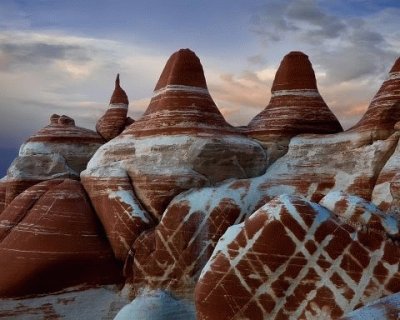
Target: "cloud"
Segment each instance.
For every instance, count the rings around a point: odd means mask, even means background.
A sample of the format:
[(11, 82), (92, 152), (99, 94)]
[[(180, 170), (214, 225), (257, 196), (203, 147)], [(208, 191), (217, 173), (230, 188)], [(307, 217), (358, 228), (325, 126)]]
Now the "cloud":
[(117, 72), (121, 72), (121, 82), (131, 101), (131, 111), (137, 116), (144, 110), (143, 105), (135, 106), (135, 101), (149, 100), (155, 81), (161, 71), (165, 57), (134, 44), (125, 44), (115, 41), (85, 37), (72, 36), (60, 33), (25, 31), (8, 31), (0, 32), (0, 87), (2, 88), (0, 104), (0, 146), (18, 145), (30, 135), (48, 123), (49, 116), (54, 113), (67, 114), (75, 119), (77, 125), (94, 129), (95, 123), (107, 108), (109, 99), (114, 88), (114, 80)]

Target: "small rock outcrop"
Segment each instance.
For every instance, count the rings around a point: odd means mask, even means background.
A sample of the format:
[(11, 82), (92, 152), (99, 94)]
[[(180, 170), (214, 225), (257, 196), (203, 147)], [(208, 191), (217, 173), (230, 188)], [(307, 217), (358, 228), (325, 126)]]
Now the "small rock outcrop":
[(67, 179), (54, 179), (39, 183), (29, 188), (15, 198), (0, 215), (0, 296), (19, 296), (56, 291), (69, 286), (84, 284), (96, 285), (118, 283), (122, 281), (122, 268), (115, 259), (103, 231), (91, 206), (88, 198), (79, 181)]
[(130, 125), (135, 121), (127, 116), (129, 101), (125, 91), (121, 88), (120, 83), (119, 75), (118, 73), (115, 83), (115, 88), (111, 98), (110, 103), (108, 109), (104, 115), (99, 119), (96, 125), (96, 129), (99, 134), (107, 141), (111, 140), (120, 134), (125, 128), (127, 124)]
[[(117, 256), (124, 261), (133, 242), (142, 231), (151, 226), (161, 218), (163, 212), (173, 197), (182, 192), (191, 188), (212, 185), (230, 178), (246, 178), (262, 174), (267, 166), (267, 154), (258, 143), (248, 138), (226, 122), (209, 94), (200, 60), (192, 51), (185, 49), (174, 53), (169, 59), (155, 88), (154, 95), (143, 117), (132, 124), (120, 135), (100, 148), (88, 164), (87, 168), (81, 175), (83, 183), (106, 230)], [(124, 225), (129, 225), (130, 234), (126, 231), (121, 232), (115, 228), (116, 221), (123, 221)]]
[(39, 131), (28, 139), (20, 148), (19, 155), (12, 163), (7, 172), (7, 175), (0, 181), (1, 189), (6, 189), (5, 200), (5, 208), (19, 194), (29, 187), (39, 182), (52, 179), (67, 178), (79, 179), (80, 172), (85, 169), (88, 162), (95, 152), (105, 141), (94, 131), (75, 126), (74, 120), (67, 116), (53, 114), (50, 118), (50, 124)]
[(304, 133), (318, 133), (322, 134), (335, 133), (339, 132), (343, 130), (338, 120), (328, 107), (319, 93), (315, 76), (314, 71), (307, 55), (301, 52), (290, 52), (283, 59), (277, 71), (271, 90), (271, 100), (265, 109), (250, 121), (246, 130), (249, 136), (258, 140), (273, 153), (272, 157), (275, 159), (286, 153), (289, 142), (292, 137)]

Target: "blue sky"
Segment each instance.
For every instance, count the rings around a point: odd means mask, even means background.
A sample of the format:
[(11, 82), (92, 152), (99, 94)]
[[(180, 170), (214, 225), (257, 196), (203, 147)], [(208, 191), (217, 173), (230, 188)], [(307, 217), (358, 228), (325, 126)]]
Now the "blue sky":
[[(80, 0), (0, 0), (0, 148), (16, 149), (28, 136), (47, 124), (51, 113), (66, 114), (75, 118), (77, 125), (91, 128), (107, 107), (116, 73), (120, 72), (122, 85), (130, 99), (130, 115), (137, 119), (146, 108), (156, 82), (169, 55), (181, 48), (190, 48), (196, 52), (202, 61), (211, 94), (228, 121), (236, 125), (244, 125), (267, 105), (274, 74), (283, 56), (291, 50), (300, 50), (308, 54), (316, 72), (320, 92), (344, 126), (348, 127), (359, 119), (391, 66), (400, 53), (400, 1), (345, 0), (238, 0), (172, 1), (150, 0), (146, 1)], [(9, 149), (0, 154), (4, 158), (11, 153)], [(0, 168), (0, 176), (5, 170)]]

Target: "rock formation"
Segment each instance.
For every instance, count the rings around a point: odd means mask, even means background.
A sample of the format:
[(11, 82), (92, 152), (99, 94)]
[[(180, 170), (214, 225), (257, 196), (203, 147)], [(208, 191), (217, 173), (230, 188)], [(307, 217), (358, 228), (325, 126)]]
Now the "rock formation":
[(70, 286), (80, 284), (113, 284), (122, 281), (121, 267), (114, 258), (113, 254), (95, 214), (80, 182), (68, 179), (53, 179), (32, 186), (16, 197), (0, 215), (0, 296), (14, 296), (55, 291)]
[(178, 295), (186, 296), (191, 292), (204, 265), (213, 250), (218, 239), (225, 231), (228, 226), (242, 221), (256, 210), (276, 196), (283, 194), (295, 194), (304, 196), (311, 201), (318, 202), (331, 191), (340, 191), (370, 200), (377, 179), (384, 165), (393, 153), (397, 145), (400, 133), (395, 132), (385, 140), (374, 140), (369, 132), (353, 130), (330, 135), (302, 135), (292, 138), (288, 152), (269, 167), (264, 175), (249, 179), (232, 181), (218, 186), (192, 190), (176, 197), (167, 208), (159, 224), (154, 230), (140, 236), (135, 244), (133, 270), (135, 287), (158, 288), (168, 289)]
[[(81, 176), (84, 185), (106, 230), (117, 257), (124, 261), (134, 240), (145, 229), (153, 225), (153, 221), (159, 220), (163, 211), (174, 196), (190, 188), (212, 185), (229, 178), (246, 178), (259, 175), (265, 170), (267, 163), (267, 156), (259, 144), (241, 134), (239, 130), (227, 124), (209, 94), (200, 60), (194, 53), (187, 49), (174, 53), (169, 59), (155, 88), (154, 95), (143, 117), (132, 124), (120, 135), (101, 147), (96, 153)], [(129, 232), (115, 227), (116, 220), (128, 225)], [(124, 193), (123, 197), (114, 192)], [(150, 212), (150, 218), (144, 211)]]
[(93, 131), (75, 126), (74, 120), (67, 116), (53, 114), (50, 118), (50, 124), (39, 131), (28, 139), (20, 148), (19, 155), (13, 162), (8, 170), (6, 177), (1, 180), (0, 184), (3, 185), (0, 189), (6, 189), (5, 200), (6, 207), (16, 196), (29, 187), (39, 182), (57, 178), (68, 178), (79, 179), (80, 172), (85, 169), (88, 161), (103, 142), (102, 138)]
[(273, 160), (286, 153), (289, 142), (292, 137), (302, 133), (334, 133), (342, 131), (342, 127), (334, 115), (330, 110), (318, 92), (314, 71), (307, 55), (301, 52), (290, 52), (283, 59), (276, 74), (271, 91), (271, 100), (265, 109), (250, 121), (246, 130), (249, 135), (262, 143), (272, 154)]
[(394, 126), (400, 119), (400, 56), (392, 67), (386, 80), (372, 100), (366, 112), (362, 118), (352, 129), (359, 131), (367, 131), (377, 139), (384, 139), (390, 135), (393, 131)]
[(110, 101), (109, 107), (105, 114), (99, 119), (96, 125), (96, 129), (99, 134), (107, 141), (111, 140), (120, 134), (125, 128), (127, 124), (129, 125), (133, 123), (133, 119), (127, 117), (128, 107), (129, 103), (128, 98), (124, 90), (120, 86), (120, 82), (119, 75), (118, 73), (115, 83), (115, 89), (111, 98)]
[[(273, 84), (270, 104), (244, 128), (235, 128), (227, 123), (210, 96), (200, 61), (194, 53), (187, 49), (172, 54), (162, 72), (147, 110), (136, 122), (127, 116), (128, 98), (120, 86), (118, 76), (109, 109), (96, 125), (98, 133), (75, 126), (70, 117), (53, 115), (50, 124), (28, 140), (0, 183), (0, 297), (18, 297), (28, 294), (34, 295), (17, 301), (1, 299), (0, 317), (26, 316), (75, 318), (79, 315), (86, 317), (92, 307), (94, 318), (111, 317), (118, 313), (117, 319), (194, 319), (196, 312), (199, 319), (336, 319), (341, 316), (356, 319), (369, 313), (389, 318), (394, 308), (400, 309), (396, 292), (400, 292), (400, 175), (399, 171), (400, 103), (400, 58), (395, 63), (360, 123), (345, 132), (318, 93), (314, 72), (307, 56), (299, 52), (290, 52), (282, 61)], [(125, 288), (119, 292), (115, 285), (125, 280)], [(96, 305), (97, 298), (104, 308)]]
[(289, 319), (336, 319), (359, 306), (400, 290), (400, 248), (387, 239), (383, 234), (358, 231), (348, 224), (342, 222), (326, 209), (296, 196), (280, 196), (264, 206), (243, 223), (229, 228), (219, 242), (210, 260), (203, 270), (196, 288), (196, 305), (198, 319)]

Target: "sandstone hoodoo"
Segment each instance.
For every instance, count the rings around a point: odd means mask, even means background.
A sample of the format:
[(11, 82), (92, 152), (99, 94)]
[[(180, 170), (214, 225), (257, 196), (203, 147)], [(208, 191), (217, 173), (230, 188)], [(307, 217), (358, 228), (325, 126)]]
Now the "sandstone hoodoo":
[(0, 183), (4, 185), (6, 189), (5, 202), (5, 207), (19, 194), (27, 188), (41, 181), (59, 178), (68, 178), (79, 179), (80, 172), (85, 169), (89, 160), (95, 152), (105, 141), (94, 131), (75, 126), (74, 120), (67, 116), (53, 114), (50, 118), (50, 124), (39, 131), (28, 139), (20, 148), (19, 155), (13, 162), (7, 172), (7, 175)]
[(119, 75), (118, 73), (115, 83), (115, 88), (110, 101), (109, 107), (105, 114), (99, 119), (96, 125), (96, 130), (104, 139), (108, 141), (114, 138), (120, 134), (125, 128), (127, 124), (133, 123), (131, 118), (128, 119), (127, 116), (129, 101), (125, 91), (121, 88), (120, 83)]
[(383, 83), (381, 87), (372, 100), (366, 112), (362, 118), (352, 129), (359, 131), (368, 131), (378, 139), (384, 139), (394, 132), (394, 126), (400, 119), (400, 56), (391, 69), (387, 78)]
[(342, 131), (342, 127), (334, 115), (323, 100), (318, 91), (314, 71), (307, 55), (301, 52), (290, 52), (283, 59), (276, 74), (271, 91), (271, 100), (267, 106), (263, 111), (250, 121), (247, 131), (250, 136), (258, 140), (264, 145), (273, 150), (275, 159), (287, 151), (287, 146), (291, 137), (303, 133), (334, 133)]
[[(121, 259), (125, 259), (131, 245), (142, 230), (150, 226), (161, 217), (163, 211), (174, 196), (190, 188), (212, 185), (229, 178), (246, 178), (263, 174), (267, 164), (267, 154), (260, 145), (242, 134), (238, 130), (227, 123), (213, 101), (208, 91), (200, 59), (191, 51), (186, 49), (174, 53), (168, 61), (155, 88), (154, 95), (144, 115), (130, 126), (120, 135), (101, 147), (96, 153), (81, 176), (84, 185), (90, 196), (96, 210), (104, 225), (117, 256)], [(120, 232), (115, 226), (117, 219), (133, 226), (129, 231)], [(150, 218), (145, 211), (151, 213)]]
[(84, 190), (79, 181), (67, 179), (53, 179), (35, 185), (27, 189), (13, 200), (0, 216), (0, 296), (12, 296), (46, 292), (58, 290), (72, 285), (85, 284), (97, 285), (118, 283), (122, 281), (122, 268), (116, 260)]

